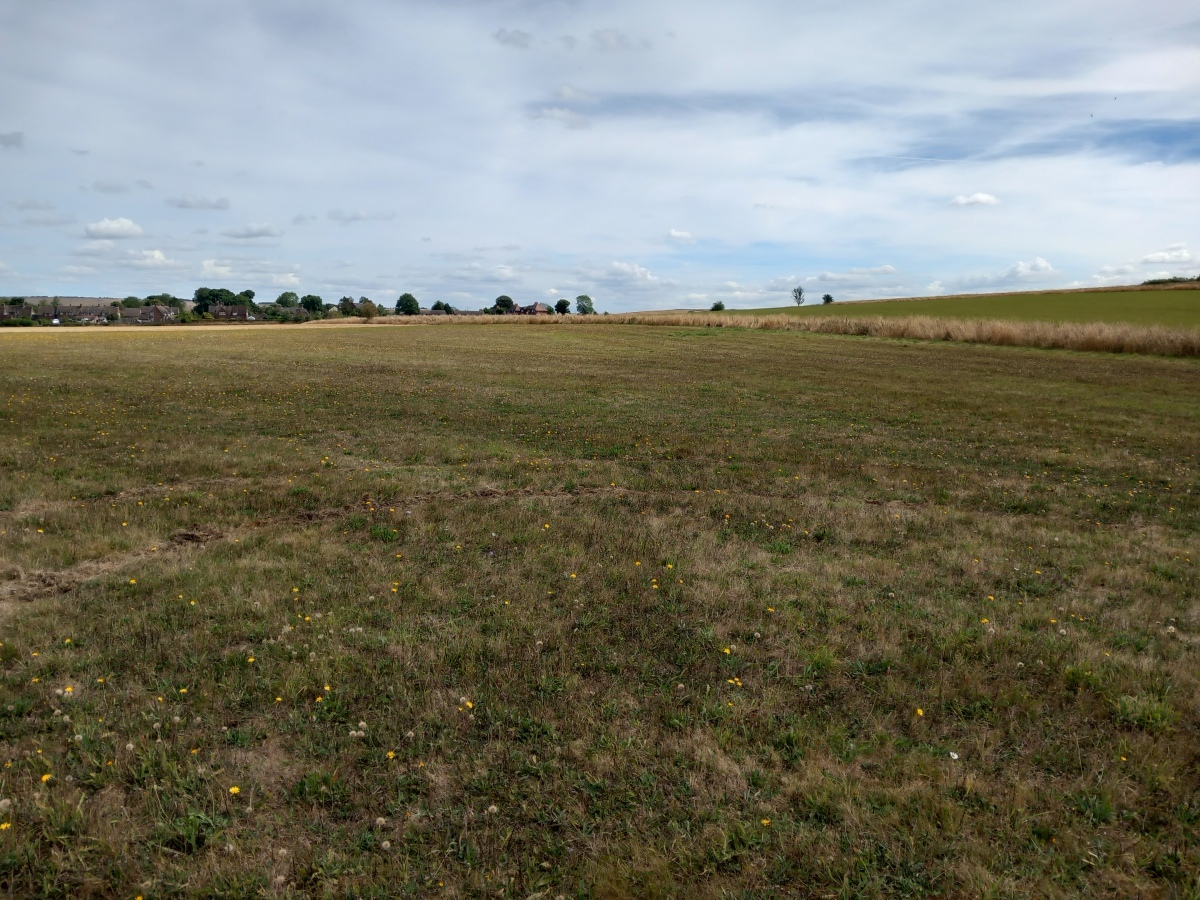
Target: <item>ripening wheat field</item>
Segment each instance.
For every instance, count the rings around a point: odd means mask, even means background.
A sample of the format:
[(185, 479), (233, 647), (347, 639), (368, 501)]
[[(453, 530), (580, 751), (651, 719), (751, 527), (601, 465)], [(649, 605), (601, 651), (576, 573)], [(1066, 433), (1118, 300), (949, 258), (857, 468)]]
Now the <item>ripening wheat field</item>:
[(488, 328), (444, 326), (110, 331), (14, 329), (0, 340), (0, 886), (12, 896), (179, 897), (1196, 897), (1200, 891), (1200, 577), (1200, 364), (1195, 361), (771, 331), (669, 327)]

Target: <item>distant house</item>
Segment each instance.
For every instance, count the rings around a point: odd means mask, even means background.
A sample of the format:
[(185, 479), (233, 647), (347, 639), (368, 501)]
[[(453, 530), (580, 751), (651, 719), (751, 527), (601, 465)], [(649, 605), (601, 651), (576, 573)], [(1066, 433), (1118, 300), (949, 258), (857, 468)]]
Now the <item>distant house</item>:
[(444, 316), (447, 314), (445, 310), (439, 309), (433, 309), (421, 308), (419, 311), (419, 315), (424, 316)]
[(34, 318), (35, 308), (27, 305), (16, 305), (4, 304), (0, 306), (0, 322), (7, 319), (26, 318)]
[(515, 314), (526, 315), (549, 315), (553, 313), (553, 310), (545, 304), (538, 302), (525, 306), (517, 306), (514, 310)]
[(209, 307), (208, 312), (214, 319), (224, 321), (247, 321), (248, 317), (248, 307), (239, 305), (213, 305)]

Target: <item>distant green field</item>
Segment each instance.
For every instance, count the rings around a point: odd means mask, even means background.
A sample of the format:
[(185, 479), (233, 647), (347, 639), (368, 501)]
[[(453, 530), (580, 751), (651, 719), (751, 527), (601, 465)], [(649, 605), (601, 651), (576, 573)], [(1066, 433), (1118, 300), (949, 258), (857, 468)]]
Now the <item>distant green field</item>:
[(955, 318), (987, 318), (1033, 321), (1076, 322), (1111, 322), (1179, 327), (1200, 327), (1200, 290), (1148, 290), (1112, 292), (1070, 292), (1047, 294), (1006, 294), (965, 297), (933, 297), (910, 300), (868, 301), (733, 311), (737, 313), (901, 317), (918, 315)]

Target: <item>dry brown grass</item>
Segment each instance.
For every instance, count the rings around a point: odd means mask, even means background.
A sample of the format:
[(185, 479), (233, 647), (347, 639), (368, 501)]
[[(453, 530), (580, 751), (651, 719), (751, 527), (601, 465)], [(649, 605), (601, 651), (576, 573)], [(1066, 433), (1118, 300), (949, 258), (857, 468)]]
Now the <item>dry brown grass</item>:
[(736, 317), (715, 313), (639, 313), (624, 315), (552, 317), (500, 316), (428, 319), (429, 324), (450, 325), (636, 325), (688, 327), (742, 328), (951, 342), (1180, 357), (1200, 356), (1200, 329), (1175, 328), (1126, 324), (1031, 322), (978, 319), (954, 319), (923, 316), (896, 318), (872, 317), (842, 317), (804, 318), (786, 315), (740, 315)]
[[(1200, 872), (1199, 506), (1196, 361), (720, 328), (596, 328), (288, 328), (50, 332), (2, 345), (0, 378), (0, 826), (0, 896), (782, 898), (799, 896), (1192, 897)], [(563, 324), (511, 317), (486, 324)]]

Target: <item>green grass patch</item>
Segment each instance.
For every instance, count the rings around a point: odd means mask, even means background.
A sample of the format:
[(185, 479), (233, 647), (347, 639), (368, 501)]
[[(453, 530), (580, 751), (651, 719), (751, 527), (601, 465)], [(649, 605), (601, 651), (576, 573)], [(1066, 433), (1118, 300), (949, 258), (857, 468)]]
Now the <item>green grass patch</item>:
[(1190, 896), (1200, 876), (1197, 553), (1200, 530), (1200, 372), (1196, 360), (877, 340), (774, 330), (622, 327), (446, 327), (3, 332), (0, 353), (0, 825), (0, 891), (19, 897), (329, 896), (392, 897)]
[(729, 315), (746, 314), (783, 314), (809, 316), (869, 316), (894, 317), (923, 316), (958, 319), (990, 319), (1079, 323), (1103, 322), (1190, 328), (1200, 328), (1200, 289), (1148, 289), (1123, 291), (1069, 291), (1058, 293), (1014, 294), (987, 294), (968, 296), (918, 298), (909, 300), (880, 300), (730, 311)]

